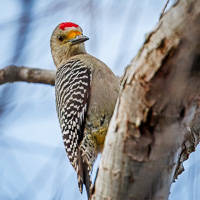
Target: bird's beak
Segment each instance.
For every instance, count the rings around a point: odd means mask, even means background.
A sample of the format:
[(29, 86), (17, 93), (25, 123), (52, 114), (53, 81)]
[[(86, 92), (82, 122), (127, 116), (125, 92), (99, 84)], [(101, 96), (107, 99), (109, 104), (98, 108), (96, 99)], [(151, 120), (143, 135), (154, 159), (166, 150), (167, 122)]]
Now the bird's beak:
[(73, 45), (81, 43), (87, 41), (85, 40), (89, 40), (90, 39), (86, 36), (82, 35), (78, 35), (78, 36), (70, 40), (71, 44)]

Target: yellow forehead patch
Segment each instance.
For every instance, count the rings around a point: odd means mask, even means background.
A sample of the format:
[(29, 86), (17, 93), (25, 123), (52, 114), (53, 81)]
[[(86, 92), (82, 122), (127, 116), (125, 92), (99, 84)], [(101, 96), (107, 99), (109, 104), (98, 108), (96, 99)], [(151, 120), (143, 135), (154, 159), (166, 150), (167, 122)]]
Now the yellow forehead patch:
[(67, 34), (67, 40), (70, 40), (76, 38), (76, 36), (83, 34), (81, 32), (76, 30), (73, 30), (71, 31)]

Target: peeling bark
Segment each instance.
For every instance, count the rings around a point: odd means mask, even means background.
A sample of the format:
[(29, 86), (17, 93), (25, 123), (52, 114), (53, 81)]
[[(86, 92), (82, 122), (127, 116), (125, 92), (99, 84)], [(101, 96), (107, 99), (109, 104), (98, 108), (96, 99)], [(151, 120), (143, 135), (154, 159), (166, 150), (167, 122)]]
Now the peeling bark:
[(147, 37), (145, 42), (138, 54), (127, 68), (121, 83), (120, 93), (110, 125), (106, 139), (105, 145), (92, 199), (98, 200), (107, 199), (111, 200), (131, 199), (135, 200), (164, 199), (168, 199), (171, 184), (183, 170), (182, 163), (196, 147), (200, 139), (200, 29), (200, 1), (196, 0), (181, 0), (176, 3), (168, 12), (164, 14), (155, 30)]
[(0, 70), (0, 84), (11, 82), (21, 81), (33, 83), (40, 83), (54, 85), (55, 83), (55, 76), (56, 72), (53, 70), (48, 70), (35, 68), (23, 67), (19, 67), (12, 65), (10, 66), (8, 66)]

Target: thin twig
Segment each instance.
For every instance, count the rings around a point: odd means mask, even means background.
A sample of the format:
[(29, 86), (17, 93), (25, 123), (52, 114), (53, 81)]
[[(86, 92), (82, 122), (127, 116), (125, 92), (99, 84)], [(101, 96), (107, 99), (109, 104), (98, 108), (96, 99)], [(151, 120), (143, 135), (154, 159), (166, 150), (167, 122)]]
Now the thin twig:
[(159, 18), (159, 21), (163, 16), (164, 14), (166, 9), (169, 2), (169, 0), (167, 0), (167, 1), (163, 9)]

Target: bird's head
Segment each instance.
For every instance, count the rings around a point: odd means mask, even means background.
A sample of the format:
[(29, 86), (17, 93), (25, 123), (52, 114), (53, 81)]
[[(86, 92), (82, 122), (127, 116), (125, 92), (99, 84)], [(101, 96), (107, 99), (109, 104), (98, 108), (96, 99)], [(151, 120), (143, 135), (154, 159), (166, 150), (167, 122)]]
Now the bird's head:
[(83, 42), (84, 42), (89, 39), (87, 36), (84, 36), (82, 30), (80, 26), (74, 23), (70, 22), (63, 22), (56, 27), (51, 37), (51, 41), (50, 42), (52, 55), (55, 63), (57, 67), (65, 63), (62, 62), (64, 62), (72, 56), (83, 53), (86, 53), (85, 48)]

